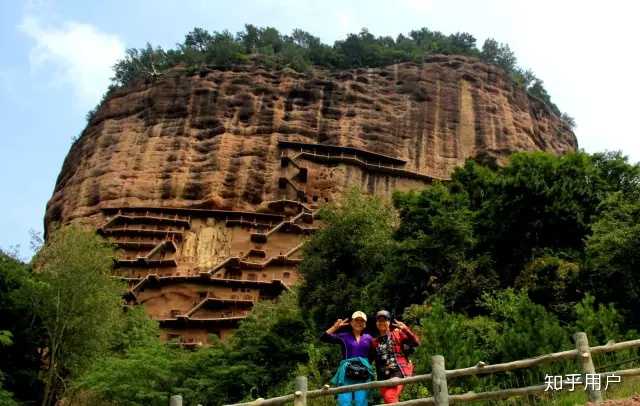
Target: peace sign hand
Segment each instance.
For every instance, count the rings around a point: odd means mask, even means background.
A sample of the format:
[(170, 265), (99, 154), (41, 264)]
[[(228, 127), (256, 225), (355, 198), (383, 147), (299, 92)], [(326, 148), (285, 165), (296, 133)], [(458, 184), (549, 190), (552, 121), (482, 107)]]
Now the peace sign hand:
[(393, 325), (394, 325), (398, 328), (402, 330), (406, 329), (408, 327), (403, 322), (396, 320), (394, 320)]
[(337, 319), (333, 326), (334, 327), (337, 329), (341, 328), (342, 327), (347, 326), (350, 324), (348, 319)]
[(348, 319), (337, 319), (335, 323), (325, 332), (329, 334), (334, 334), (335, 332), (341, 328), (350, 324)]

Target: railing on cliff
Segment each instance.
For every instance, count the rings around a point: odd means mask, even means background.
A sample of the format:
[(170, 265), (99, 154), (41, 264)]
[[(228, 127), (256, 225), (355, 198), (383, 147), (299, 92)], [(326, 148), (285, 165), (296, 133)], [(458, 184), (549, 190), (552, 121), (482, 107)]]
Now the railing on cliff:
[(491, 374), (533, 367), (546, 363), (552, 363), (575, 358), (579, 366), (581, 374), (572, 374), (574, 381), (560, 379), (560, 388), (580, 386), (584, 386), (588, 391), (589, 400), (596, 403), (602, 402), (601, 385), (590, 385), (587, 378), (591, 377), (599, 382), (605, 376), (623, 377), (640, 376), (640, 368), (596, 373), (592, 358), (593, 354), (607, 353), (636, 348), (640, 348), (640, 339), (633, 340), (593, 347), (589, 347), (587, 335), (581, 331), (574, 335), (576, 349), (542, 355), (532, 358), (491, 365), (480, 362), (474, 366), (460, 369), (446, 370), (444, 357), (440, 355), (432, 356), (432, 373), (403, 378), (397, 378), (337, 387), (326, 386), (320, 389), (307, 390), (307, 377), (296, 377), (294, 393), (268, 399), (260, 398), (250, 402), (234, 404), (229, 406), (262, 406), (281, 405), (292, 401), (295, 406), (306, 406), (308, 399), (324, 397), (357, 390), (370, 389), (427, 382), (432, 382), (433, 397), (410, 400), (394, 404), (400, 406), (419, 406), (428, 405), (445, 406), (451, 403), (458, 403), (488, 400), (497, 400), (539, 394), (549, 390), (549, 381), (544, 384), (483, 392), (470, 392), (450, 395), (448, 389), (448, 380), (456, 378)]
[(278, 143), (279, 147), (285, 149), (291, 149), (303, 151), (309, 151), (313, 153), (318, 154), (338, 156), (342, 154), (361, 157), (365, 161), (382, 163), (390, 165), (402, 166), (406, 164), (406, 161), (402, 159), (387, 155), (373, 152), (359, 148), (331, 145), (289, 141), (279, 140)]
[[(296, 167), (301, 168), (296, 162), (299, 159), (305, 159), (313, 162), (324, 163), (345, 163), (358, 166), (368, 171), (384, 173), (390, 175), (420, 180), (429, 183), (435, 180), (447, 180), (447, 178), (443, 178), (405, 169), (406, 161), (401, 159), (357, 148), (330, 145), (283, 141), (279, 141), (279, 147), (283, 149), (291, 149), (297, 153), (291, 158), (283, 151), (281, 157), (283, 167), (288, 162), (292, 162)], [(292, 184), (295, 190), (295, 184)]]

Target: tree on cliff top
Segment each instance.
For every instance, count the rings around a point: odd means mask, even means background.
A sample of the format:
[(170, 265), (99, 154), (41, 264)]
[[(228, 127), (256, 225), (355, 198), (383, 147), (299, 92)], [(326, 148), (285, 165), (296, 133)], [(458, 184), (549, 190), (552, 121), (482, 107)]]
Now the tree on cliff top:
[[(501, 67), (517, 86), (521, 87), (547, 104), (556, 115), (560, 115), (560, 111), (552, 102), (541, 80), (535, 77), (531, 71), (517, 67), (517, 58), (508, 45), (488, 38), (479, 50), (474, 36), (463, 31), (448, 35), (424, 28), (410, 31), (408, 35), (400, 34), (395, 38), (388, 36), (374, 36), (366, 27), (357, 33), (348, 33), (345, 39), (335, 41), (333, 45), (323, 44), (320, 39), (303, 30), (296, 29), (289, 35), (282, 34), (274, 27), (259, 27), (246, 23), (245, 29), (234, 35), (227, 30), (210, 32), (198, 27), (187, 33), (183, 42), (178, 44), (176, 48), (167, 50), (147, 44), (145, 48), (127, 50), (126, 56), (115, 64), (112, 86), (126, 86), (139, 79), (152, 78), (166, 70), (179, 64), (185, 65), (194, 70), (201, 66), (210, 65), (223, 68), (244, 63), (252, 59), (257, 63), (273, 68), (288, 67), (301, 72), (307, 72), (312, 65), (332, 69), (347, 69), (385, 66), (390, 64), (410, 61), (421, 63), (430, 54), (464, 55), (479, 58), (485, 62)], [(566, 120), (567, 125), (572, 125), (573, 120)]]

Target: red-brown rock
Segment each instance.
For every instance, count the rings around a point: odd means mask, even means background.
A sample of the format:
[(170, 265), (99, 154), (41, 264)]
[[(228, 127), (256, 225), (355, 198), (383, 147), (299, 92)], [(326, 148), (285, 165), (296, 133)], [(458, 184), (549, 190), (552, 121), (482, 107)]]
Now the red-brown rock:
[[(319, 69), (305, 75), (288, 69), (273, 71), (254, 66), (240, 66), (227, 70), (174, 68), (155, 79), (116, 91), (104, 103), (67, 156), (46, 212), (45, 224), (48, 231), (53, 223), (84, 222), (94, 225), (125, 250), (116, 272), (131, 281), (131, 301), (145, 304), (151, 315), (172, 325), (165, 330), (177, 334), (189, 330), (198, 342), (215, 330), (202, 319), (232, 319), (224, 300), (251, 301), (275, 295), (295, 281), (295, 265), (300, 244), (314, 228), (313, 210), (319, 203), (336, 200), (345, 189), (356, 185), (369, 192), (388, 197), (394, 189), (422, 188), (434, 179), (447, 179), (455, 167), (469, 158), (493, 159), (502, 164), (512, 152), (540, 150), (560, 154), (577, 149), (576, 138), (569, 128), (541, 102), (514, 85), (502, 70), (470, 58), (455, 56), (433, 56), (423, 64), (404, 63), (381, 68), (330, 72)], [(252, 282), (246, 288), (228, 280)], [(238, 315), (246, 313), (240, 302)]]

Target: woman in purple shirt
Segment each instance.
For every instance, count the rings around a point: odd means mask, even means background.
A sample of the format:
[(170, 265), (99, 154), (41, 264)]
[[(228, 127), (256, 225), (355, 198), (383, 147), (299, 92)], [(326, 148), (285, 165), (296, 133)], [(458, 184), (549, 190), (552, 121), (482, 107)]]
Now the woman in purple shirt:
[[(357, 311), (353, 313), (350, 321), (346, 319), (338, 319), (321, 337), (321, 341), (337, 344), (341, 344), (342, 356), (342, 362), (338, 372), (333, 381), (337, 386), (359, 383), (355, 381), (349, 379), (344, 376), (344, 360), (356, 358), (361, 359), (364, 365), (370, 366), (367, 360), (373, 339), (371, 335), (364, 333), (367, 318), (365, 313), (361, 311)], [(358, 391), (338, 394), (337, 399), (339, 406), (350, 406), (354, 402), (356, 406), (367, 406), (367, 390), (360, 390)], [(351, 331), (336, 333), (340, 328), (351, 325)], [(341, 368), (343, 373), (340, 374)]]

